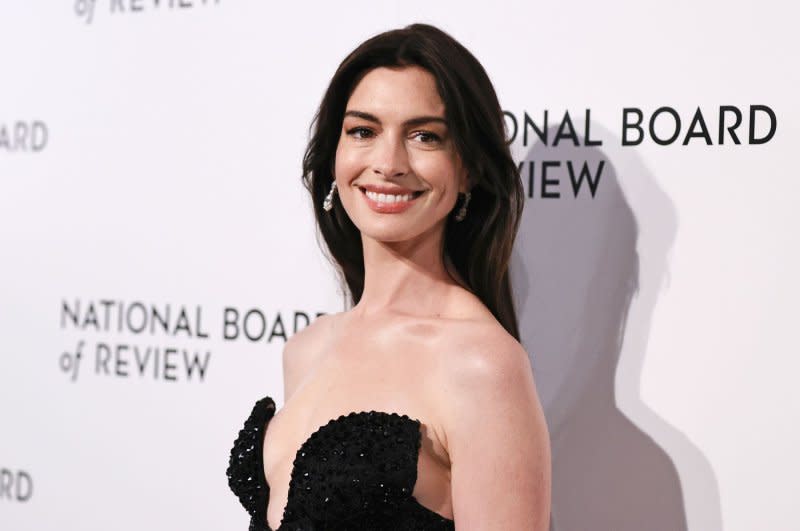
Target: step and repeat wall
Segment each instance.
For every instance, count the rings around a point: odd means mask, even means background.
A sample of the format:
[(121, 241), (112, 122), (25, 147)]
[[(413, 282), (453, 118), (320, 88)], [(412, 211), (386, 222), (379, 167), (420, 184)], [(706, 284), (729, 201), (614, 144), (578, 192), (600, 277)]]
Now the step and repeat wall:
[(244, 530), (248, 520), (224, 477), (230, 446), (255, 400), (267, 394), (283, 402), (281, 354), (287, 339), (322, 314), (343, 311), (343, 296), (317, 242), (309, 198), (300, 183), (300, 164), (313, 117), (330, 77), (346, 54), (373, 34), (415, 22), (436, 24), (467, 46), (485, 66), (496, 87), (527, 196), (511, 269), (522, 332), (550, 427), (553, 453), (553, 531), (614, 530), (797, 530), (796, 479), (800, 473), (798, 308), (800, 271), (797, 147), (800, 136), (797, 12), (791, 2), (586, 2), (563, 4), (536, 2), (267, 2), (252, 0), (94, 0), (57, 2), (8, 0), (0, 5), (0, 305), (0, 530)]

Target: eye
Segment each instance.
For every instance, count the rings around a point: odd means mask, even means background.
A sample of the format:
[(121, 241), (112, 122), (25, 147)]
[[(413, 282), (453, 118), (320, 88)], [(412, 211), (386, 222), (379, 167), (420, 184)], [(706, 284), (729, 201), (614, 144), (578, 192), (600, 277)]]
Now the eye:
[(441, 138), (437, 134), (427, 131), (419, 131), (416, 136), (416, 138), (419, 138), (422, 142), (427, 144), (434, 143), (441, 141)]
[(353, 137), (357, 139), (364, 139), (369, 137), (374, 133), (368, 128), (359, 126), (349, 129), (347, 132), (348, 135)]

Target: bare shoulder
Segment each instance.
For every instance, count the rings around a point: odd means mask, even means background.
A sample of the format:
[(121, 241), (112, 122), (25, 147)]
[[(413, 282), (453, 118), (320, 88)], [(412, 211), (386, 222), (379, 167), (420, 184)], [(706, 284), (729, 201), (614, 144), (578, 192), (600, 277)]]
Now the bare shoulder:
[(500, 393), (508, 393), (512, 391), (531, 392), (535, 390), (532, 370), (528, 354), (518, 340), (507, 331), (475, 295), (469, 293), (462, 293), (458, 305), (464, 312), (466, 318), (455, 323), (447, 329), (446, 340), (447, 348), (443, 349), (444, 356), (443, 371), (439, 376), (449, 389), (446, 400), (452, 400), (457, 403), (475, 397), (477, 392), (490, 396), (500, 397)]
[(305, 377), (314, 365), (323, 350), (325, 342), (330, 335), (338, 314), (323, 314), (318, 317), (310, 324), (290, 337), (284, 346), (282, 357), (284, 384), (284, 400), (288, 400), (298, 385)]
[[(484, 395), (498, 397), (513, 390), (521, 391), (530, 386), (535, 387), (532, 369), (528, 354), (522, 345), (498, 323), (483, 320), (469, 326), (469, 330), (462, 332), (445, 353), (445, 377), (451, 392), (447, 394), (457, 402), (470, 396), (459, 396), (464, 393), (474, 397), (476, 392)], [(510, 390), (510, 385), (518, 387)]]
[(324, 339), (333, 325), (339, 314), (322, 314), (312, 321), (309, 325), (295, 333), (290, 337), (285, 346), (284, 352), (288, 351), (294, 353), (302, 349), (303, 346), (312, 345)]

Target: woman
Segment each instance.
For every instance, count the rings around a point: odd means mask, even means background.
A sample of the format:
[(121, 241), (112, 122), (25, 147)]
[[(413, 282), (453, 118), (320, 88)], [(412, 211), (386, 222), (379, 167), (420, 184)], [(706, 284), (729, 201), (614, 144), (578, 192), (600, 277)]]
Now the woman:
[(527, 354), (521, 346), (507, 268), (524, 201), (520, 179), (506, 143), (503, 116), (494, 90), (481, 64), (449, 35), (429, 25), (416, 24), (369, 38), (343, 61), (331, 81), (315, 119), (315, 129), (304, 159), (304, 183), (312, 197), (318, 226), (353, 304), (346, 312), (323, 316), (288, 341), (283, 353), (285, 405), (278, 414), (270, 397), (258, 401), (232, 449), (228, 475), (230, 485), (252, 516), (250, 530), (386, 529), (547, 530), (550, 501), (550, 442)]

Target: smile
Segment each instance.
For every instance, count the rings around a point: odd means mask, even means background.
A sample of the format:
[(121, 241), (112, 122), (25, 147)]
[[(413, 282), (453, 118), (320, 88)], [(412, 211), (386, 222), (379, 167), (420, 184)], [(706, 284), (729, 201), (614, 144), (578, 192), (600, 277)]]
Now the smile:
[(416, 199), (424, 193), (423, 191), (414, 192), (405, 194), (384, 193), (380, 193), (360, 188), (364, 196), (368, 205), (373, 211), (381, 213), (399, 213), (405, 211), (413, 205)]
[(414, 194), (407, 194), (403, 195), (395, 194), (389, 194), (372, 192), (366, 189), (365, 193), (368, 197), (374, 201), (385, 203), (390, 203), (406, 201), (410, 201), (414, 198)]

